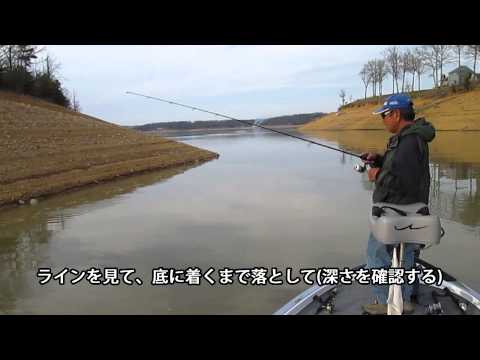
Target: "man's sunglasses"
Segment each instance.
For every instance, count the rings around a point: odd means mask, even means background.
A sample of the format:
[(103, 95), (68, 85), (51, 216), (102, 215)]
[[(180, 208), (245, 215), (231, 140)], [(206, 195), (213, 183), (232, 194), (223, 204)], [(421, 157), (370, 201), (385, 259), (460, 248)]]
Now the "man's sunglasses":
[(382, 119), (384, 119), (391, 114), (391, 111), (387, 111), (381, 114)]

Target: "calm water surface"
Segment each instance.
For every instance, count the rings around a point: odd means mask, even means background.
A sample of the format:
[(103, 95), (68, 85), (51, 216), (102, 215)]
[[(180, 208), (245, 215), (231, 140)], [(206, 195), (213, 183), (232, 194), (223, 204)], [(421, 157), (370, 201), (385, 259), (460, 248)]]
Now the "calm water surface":
[[(301, 268), (354, 266), (364, 262), (372, 188), (365, 175), (352, 171), (356, 159), (290, 138), (260, 131), (243, 131), (234, 133), (179, 137), (178, 140), (220, 153), (220, 158), (196, 167), (171, 170), (138, 176), (45, 199), (35, 205), (0, 211), (0, 313), (9, 314), (270, 314), (308, 285), (248, 286), (241, 285), (211, 286), (204, 282), (199, 286), (151, 286), (152, 269), (198, 267), (202, 269), (276, 267), (281, 270), (291, 266), (296, 271)], [(440, 215), (447, 234), (440, 246), (424, 251), (423, 257), (480, 291), (479, 259), (480, 247), (480, 163), (477, 159), (480, 147), (480, 133), (468, 134), (442, 132), (435, 141), (439, 144), (454, 144), (452, 152), (432, 144), (431, 165), (432, 178), (431, 209)], [(63, 286), (53, 280), (42, 286), (36, 274), (39, 268), (51, 268), (56, 275), (66, 268), (86, 271), (92, 267), (136, 268), (135, 277), (143, 279), (143, 284), (110, 286), (90, 285), (85, 279), (72, 286), (70, 274)], [(329, 145), (356, 151), (384, 148), (387, 135), (382, 132), (329, 132), (312, 135)]]

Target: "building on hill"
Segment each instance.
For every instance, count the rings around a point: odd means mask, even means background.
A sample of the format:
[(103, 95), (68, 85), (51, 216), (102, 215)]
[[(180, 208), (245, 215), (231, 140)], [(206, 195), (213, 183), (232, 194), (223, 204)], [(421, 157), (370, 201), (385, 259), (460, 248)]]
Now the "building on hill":
[(478, 78), (479, 74), (475, 74), (471, 69), (466, 66), (461, 66), (449, 72), (448, 77), (448, 84), (449, 86), (460, 85), (464, 86), (468, 78), (472, 80)]

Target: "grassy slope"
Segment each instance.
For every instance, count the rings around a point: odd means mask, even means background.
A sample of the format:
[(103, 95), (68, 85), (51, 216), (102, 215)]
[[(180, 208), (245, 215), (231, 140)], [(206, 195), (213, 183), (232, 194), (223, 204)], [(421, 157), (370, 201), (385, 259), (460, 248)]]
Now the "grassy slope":
[(23, 199), (56, 193), (72, 188), (135, 173), (209, 160), (218, 156), (214, 153), (154, 135), (149, 135), (125, 128), (33, 98), (4, 92), (0, 92), (0, 206)]
[[(430, 91), (425, 91), (420, 94), (414, 95), (413, 99), (417, 112), (417, 116), (425, 116), (427, 120), (433, 123), (437, 130), (480, 130), (480, 89), (478, 89), (468, 92), (444, 95), (440, 95), (436, 92)], [(307, 132), (319, 130), (384, 130), (383, 124), (379, 116), (372, 115), (373, 110), (380, 107), (381, 102), (376, 101), (372, 102), (358, 101), (348, 106), (341, 110), (339, 116), (335, 113), (331, 113), (326, 116), (302, 126), (299, 130)]]

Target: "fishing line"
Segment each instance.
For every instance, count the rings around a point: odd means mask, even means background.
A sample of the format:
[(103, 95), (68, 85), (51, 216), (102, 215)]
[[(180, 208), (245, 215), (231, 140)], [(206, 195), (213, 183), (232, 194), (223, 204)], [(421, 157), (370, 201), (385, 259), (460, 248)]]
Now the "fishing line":
[(183, 104), (169, 100), (128, 91), (126, 93), (130, 95), (133, 95), (155, 100), (187, 108), (189, 109), (207, 113), (217, 116), (236, 121), (251, 126), (257, 127), (273, 132), (300, 140), (319, 146), (323, 147), (346, 154), (359, 158), (361, 158), (360, 155), (346, 151), (323, 144), (307, 139), (267, 127), (244, 120), (240, 120), (226, 115), (214, 112), (196, 107), (188, 105)]

